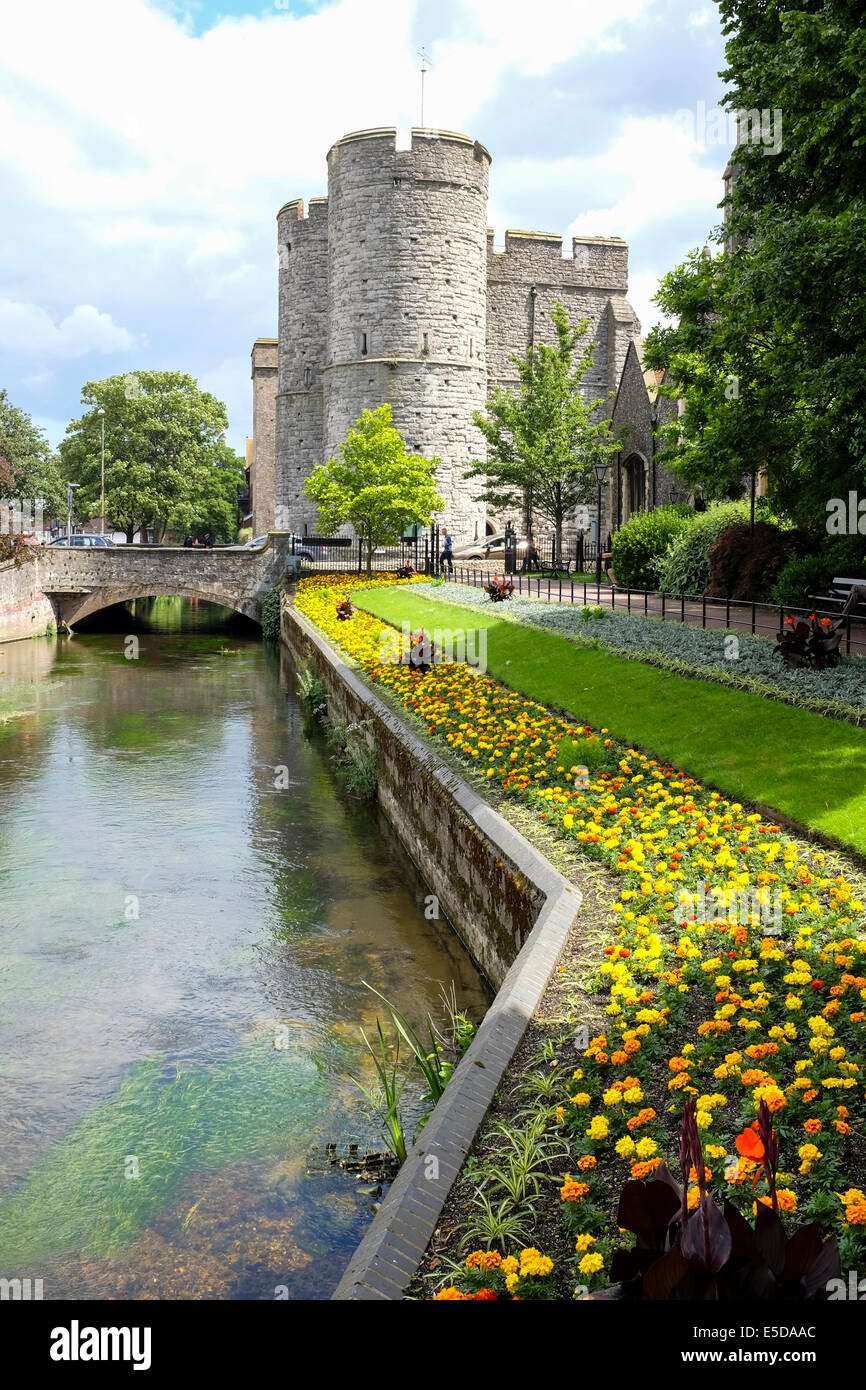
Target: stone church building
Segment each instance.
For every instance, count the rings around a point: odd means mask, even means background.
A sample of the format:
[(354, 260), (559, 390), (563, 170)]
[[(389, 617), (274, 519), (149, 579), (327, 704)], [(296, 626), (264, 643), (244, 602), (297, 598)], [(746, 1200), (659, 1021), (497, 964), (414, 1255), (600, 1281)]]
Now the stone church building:
[(290, 201), (278, 212), (278, 338), (258, 338), (251, 351), (254, 407), (251, 477), (254, 535), (272, 529), (315, 532), (316, 508), (303, 496), (303, 483), (316, 463), (336, 454), (361, 411), (387, 402), (410, 451), (442, 459), (437, 481), (445, 504), (438, 518), (461, 544), (501, 528), (473, 496), (479, 485), (462, 477), (466, 463), (483, 457), (484, 439), (471, 418), (495, 388), (516, 384), (511, 355), (522, 355), (532, 343), (556, 342), (549, 310), (558, 299), (573, 323), (586, 319), (595, 361), (583, 384), (587, 393), (613, 412), (614, 427), (629, 429), (621, 455), (615, 458), (602, 508), (602, 537), (636, 511), (666, 501), (671, 488), (654, 458), (653, 434), (659, 409), (654, 376), (647, 384), (640, 359), (639, 322), (627, 298), (628, 246), (618, 237), (575, 236), (565, 256), (561, 236), (534, 231), (506, 231), (504, 250), (497, 250), (486, 220), (490, 153), (464, 134), (413, 128), (410, 149), (398, 149), (395, 128), (360, 131), (338, 141), (328, 153), (327, 197)]

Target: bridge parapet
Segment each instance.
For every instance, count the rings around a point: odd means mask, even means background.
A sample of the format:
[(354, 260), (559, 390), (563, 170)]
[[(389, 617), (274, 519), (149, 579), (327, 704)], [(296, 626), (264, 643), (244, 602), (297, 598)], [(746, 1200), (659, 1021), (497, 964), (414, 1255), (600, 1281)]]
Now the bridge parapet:
[(33, 587), (50, 597), (59, 621), (70, 626), (88, 615), (114, 603), (147, 596), (177, 595), (200, 598), (227, 606), (259, 622), (263, 598), (286, 572), (292, 537), (286, 532), (271, 532), (264, 547), (254, 550), (222, 548), (126, 546), (89, 548), (50, 546), (39, 550), (35, 564), (26, 568), (32, 571)]

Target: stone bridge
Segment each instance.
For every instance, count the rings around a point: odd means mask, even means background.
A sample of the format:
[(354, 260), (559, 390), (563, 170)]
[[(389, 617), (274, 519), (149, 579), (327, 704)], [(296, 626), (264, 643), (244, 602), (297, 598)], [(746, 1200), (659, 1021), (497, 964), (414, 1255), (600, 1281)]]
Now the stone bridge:
[(295, 562), (290, 557), (291, 536), (283, 532), (271, 532), (264, 547), (255, 550), (133, 546), (88, 548), (49, 546), (38, 549), (35, 560), (16, 569), (12, 564), (0, 567), (0, 641), (44, 633), (51, 620), (60, 628), (68, 627), (103, 608), (135, 598), (177, 595), (219, 603), (260, 622), (261, 600)]

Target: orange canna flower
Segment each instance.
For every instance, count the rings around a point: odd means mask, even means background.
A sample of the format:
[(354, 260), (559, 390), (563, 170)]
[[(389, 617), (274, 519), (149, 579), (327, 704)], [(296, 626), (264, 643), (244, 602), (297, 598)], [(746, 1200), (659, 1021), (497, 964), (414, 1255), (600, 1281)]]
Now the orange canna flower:
[(760, 1163), (765, 1159), (765, 1150), (763, 1142), (752, 1129), (746, 1129), (742, 1134), (737, 1136), (735, 1140), (737, 1151), (744, 1157), (752, 1161)]

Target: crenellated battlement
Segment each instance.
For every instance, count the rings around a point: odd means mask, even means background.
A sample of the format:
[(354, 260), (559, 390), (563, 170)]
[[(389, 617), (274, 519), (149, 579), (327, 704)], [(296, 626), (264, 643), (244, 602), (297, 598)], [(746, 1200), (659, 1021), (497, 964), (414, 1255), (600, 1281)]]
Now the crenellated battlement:
[(495, 231), (487, 228), (488, 275), (490, 279), (511, 278), (551, 279), (565, 286), (595, 288), (624, 293), (627, 287), (628, 247), (621, 237), (573, 236), (571, 256), (563, 255), (563, 238), (559, 234), (519, 229), (507, 229), (504, 250), (495, 249)]
[(300, 198), (289, 201), (283, 205), (277, 214), (278, 223), (285, 222), (320, 222), (327, 219), (327, 197), (316, 197), (309, 200), (308, 212), (305, 212), (304, 200)]
[(336, 152), (352, 145), (373, 143), (379, 145), (383, 150), (393, 154), (426, 151), (432, 143), (443, 143), (471, 147), (478, 158), (486, 158), (488, 164), (493, 161), (490, 153), (481, 143), (462, 133), (434, 128), (416, 127), (411, 128), (410, 151), (397, 149), (397, 127), (380, 127), (351, 132), (334, 143), (328, 151), (328, 162)]

